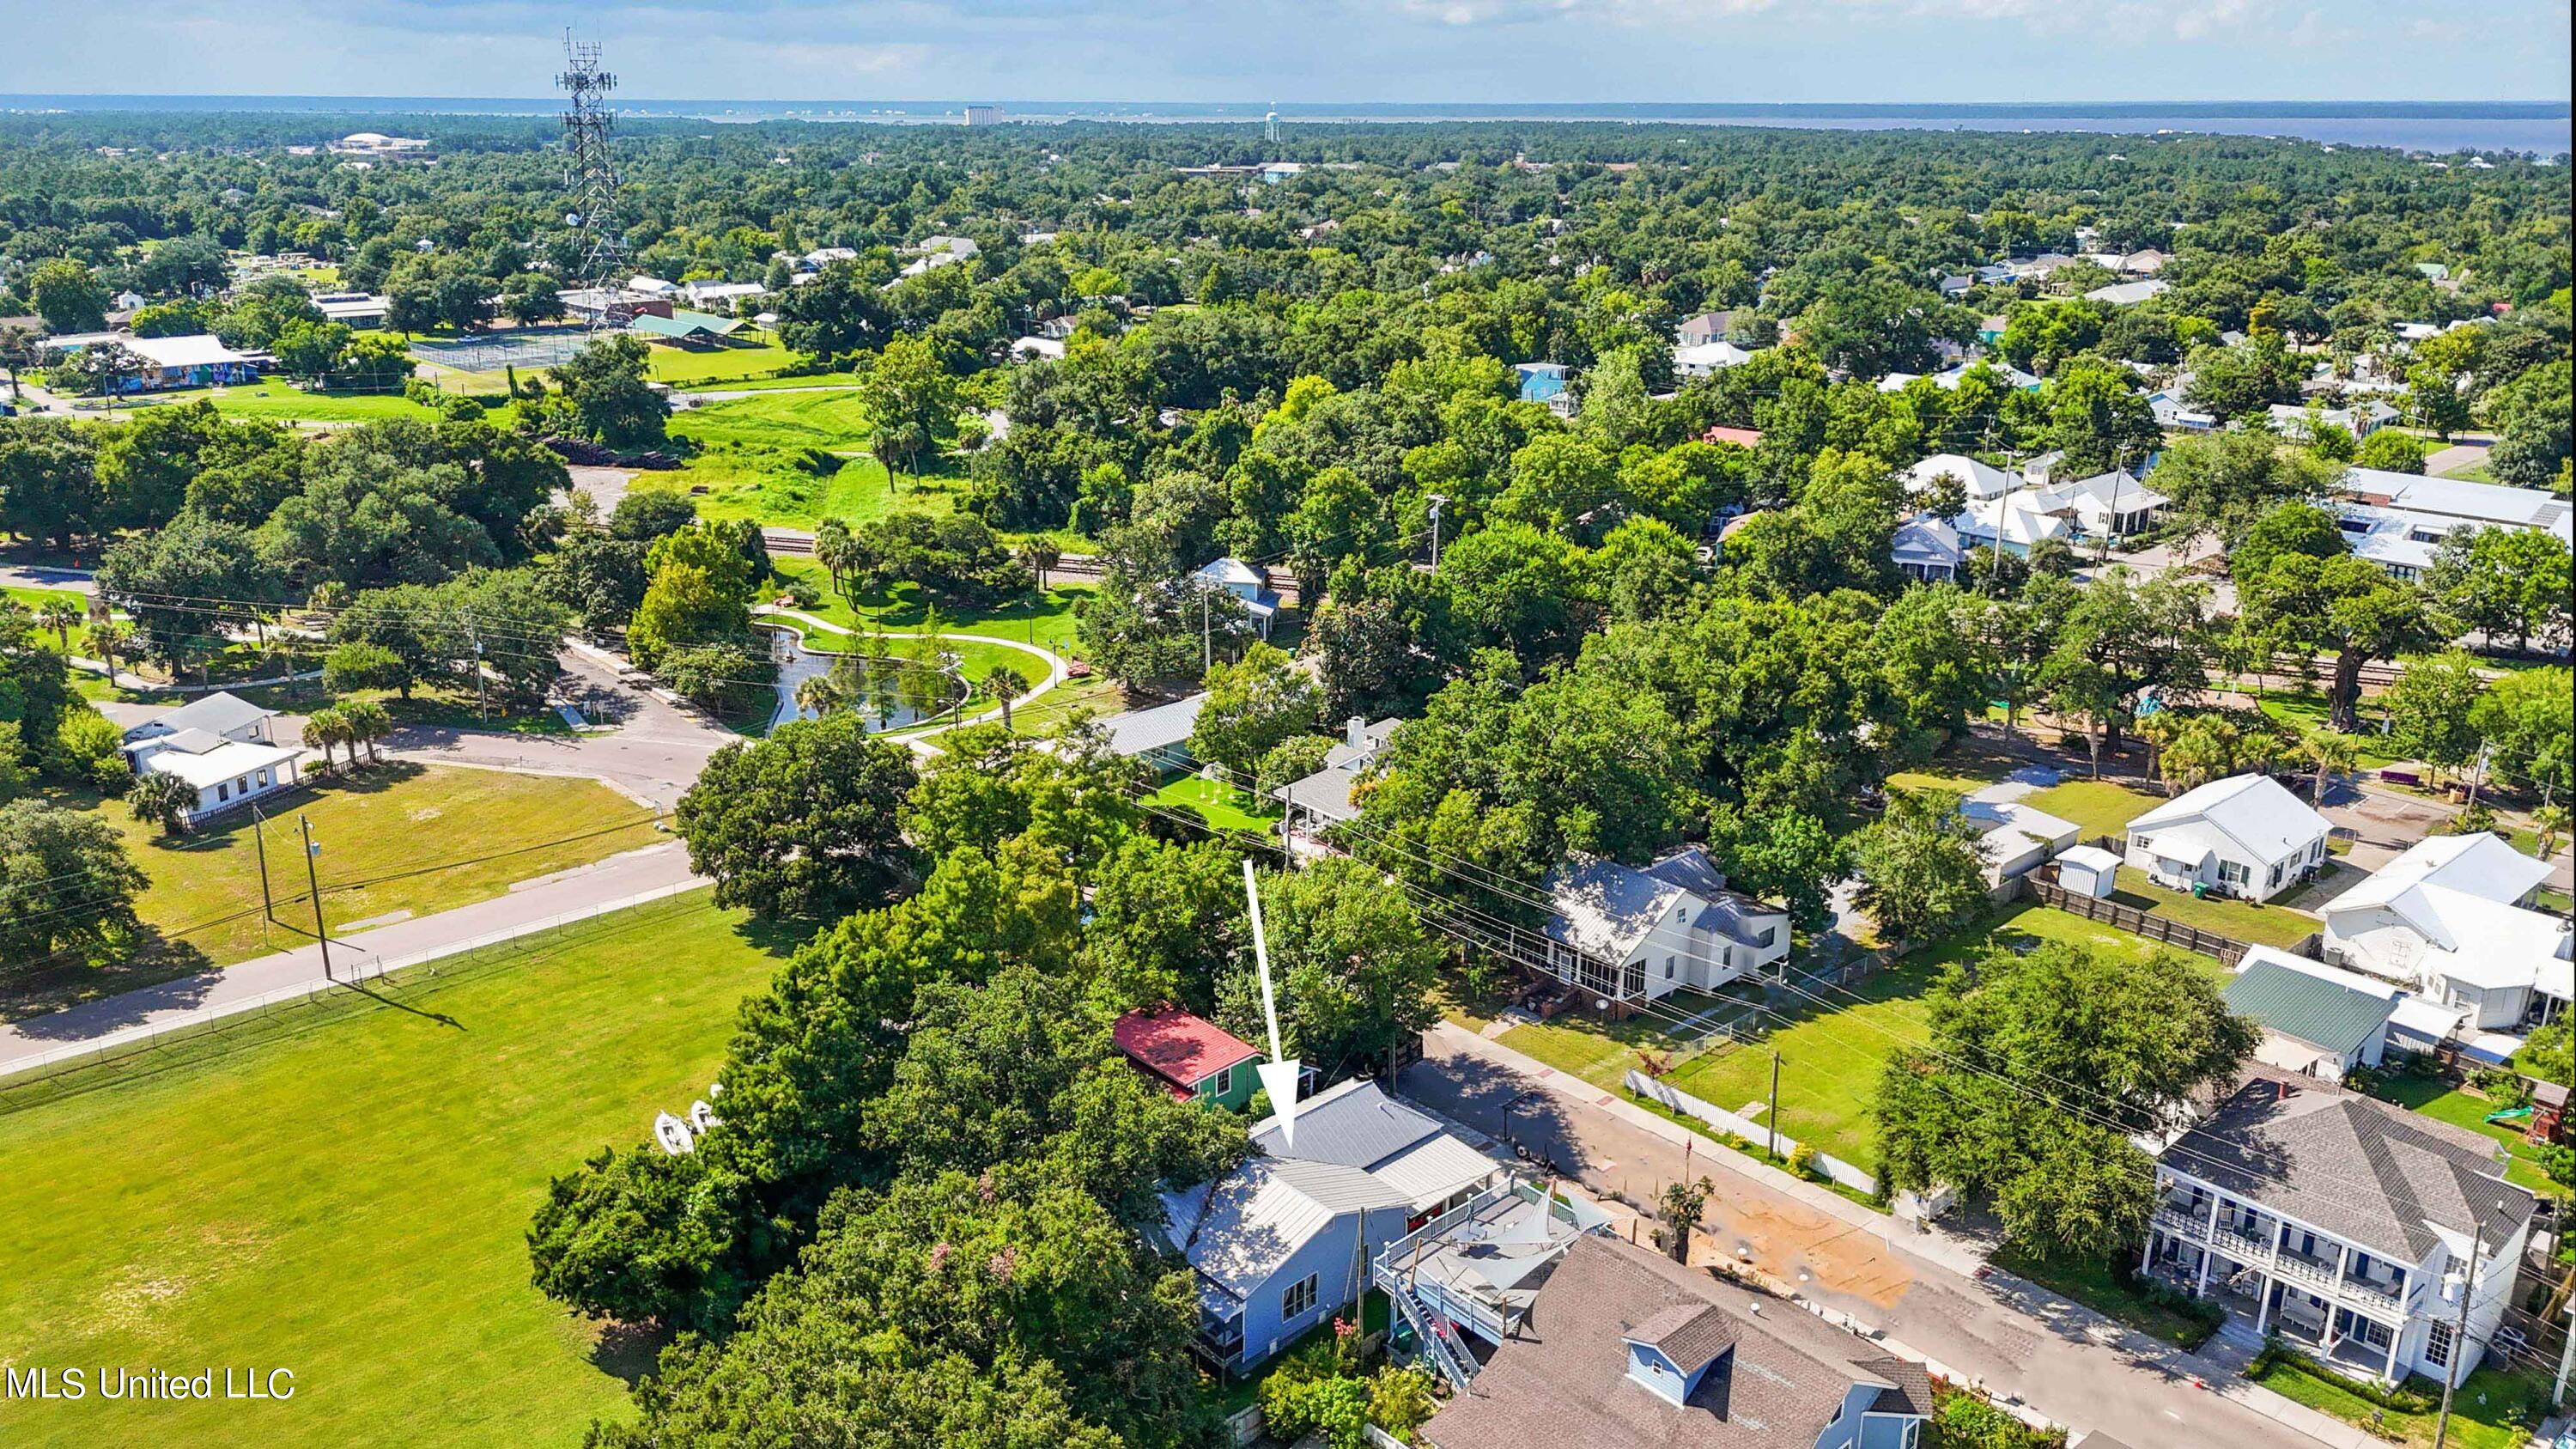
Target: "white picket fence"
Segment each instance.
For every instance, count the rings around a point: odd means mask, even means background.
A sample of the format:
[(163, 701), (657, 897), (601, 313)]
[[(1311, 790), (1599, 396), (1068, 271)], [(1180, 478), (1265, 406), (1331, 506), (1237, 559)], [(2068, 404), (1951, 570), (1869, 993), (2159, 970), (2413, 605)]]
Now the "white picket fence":
[[(1723, 1133), (1766, 1145), (1773, 1139), (1772, 1128), (1718, 1107), (1655, 1078), (1631, 1069), (1624, 1076), (1627, 1091), (1703, 1122)], [(1877, 1183), (1874, 1175), (1820, 1150), (1813, 1156), (1816, 1167), (1837, 1183), (1865, 1194), (1876, 1195)], [(1784, 1159), (1801, 1145), (1786, 1132), (1777, 1134), (1778, 1151)]]

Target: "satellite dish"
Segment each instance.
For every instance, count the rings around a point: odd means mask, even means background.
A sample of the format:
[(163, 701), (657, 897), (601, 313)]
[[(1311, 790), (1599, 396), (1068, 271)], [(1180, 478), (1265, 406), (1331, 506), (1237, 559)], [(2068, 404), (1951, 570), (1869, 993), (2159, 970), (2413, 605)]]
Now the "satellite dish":
[(577, 212), (567, 212), (564, 219), (566, 227), (578, 228), (581, 224), (581, 215)]
[(655, 1139), (667, 1154), (677, 1156), (693, 1152), (695, 1140), (689, 1124), (667, 1112), (657, 1114), (653, 1127)]

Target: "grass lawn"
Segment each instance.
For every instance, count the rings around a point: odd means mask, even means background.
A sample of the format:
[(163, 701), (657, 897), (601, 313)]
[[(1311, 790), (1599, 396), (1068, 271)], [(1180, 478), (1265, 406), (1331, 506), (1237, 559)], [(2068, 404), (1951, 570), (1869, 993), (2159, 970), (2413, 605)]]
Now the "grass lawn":
[(2001, 749), (1981, 737), (1970, 737), (1954, 744), (1924, 766), (1890, 774), (1885, 782), (1891, 789), (1912, 790), (1939, 788), (1964, 794), (2003, 780), (2027, 761), (2009, 751)]
[(2124, 865), (2120, 868), (2121, 885), (2111, 898), (2113, 903), (2245, 942), (2287, 948), (2322, 928), (2318, 920), (2280, 905), (2259, 905), (2247, 901), (2219, 897), (2197, 898), (2149, 884), (2142, 873)]
[[(2259, 706), (2265, 715), (2302, 732), (2318, 732), (2329, 728), (2330, 707), (2324, 694), (2316, 691), (2294, 692), (2266, 690), (2258, 694)], [(2380, 739), (2379, 730), (2384, 711), (2376, 699), (2364, 697), (2356, 709), (2363, 727), (2356, 736), (2366, 742)], [(2365, 743), (2355, 756), (2358, 768), (2377, 769), (2401, 757), (2373, 750)]]
[(2024, 797), (2021, 803), (2079, 825), (2087, 842), (2099, 836), (2122, 837), (2130, 820), (2163, 802), (2162, 797), (2134, 790), (2114, 782), (2085, 779), (2072, 779)]
[(693, 349), (662, 343), (651, 344), (647, 374), (654, 380), (680, 385), (704, 384), (726, 379), (740, 379), (756, 373), (769, 373), (798, 364), (802, 357), (772, 340), (752, 345)]
[(1175, 808), (1193, 814), (1214, 828), (1257, 833), (1276, 830), (1280, 813), (1255, 799), (1251, 792), (1238, 787), (1192, 775), (1169, 782), (1148, 798), (1152, 805)]
[(2007, 1244), (1991, 1256), (1994, 1265), (2169, 1344), (2193, 1351), (2214, 1331), (2211, 1327), (2155, 1302), (2115, 1278), (2108, 1262), (2068, 1257), (2060, 1259), (2044, 1258)]
[(205, 395), (223, 415), (237, 417), (254, 417), (279, 421), (368, 422), (399, 418), (430, 419), (437, 415), (398, 393), (307, 392), (290, 386), (281, 379), (270, 378), (251, 385), (215, 389)]
[[(52, 602), (67, 602), (83, 610), (83, 623), (77, 628), (86, 628), (87, 597), (76, 591), (15, 586), (0, 586), (0, 596), (33, 612)], [(40, 647), (59, 649), (62, 644), (53, 630), (40, 627), (36, 630), (36, 641)]]
[[(2534, 1371), (2512, 1372), (2483, 1367), (2469, 1376), (2455, 1393), (2447, 1443), (2460, 1449), (2522, 1449), (2545, 1410), (2551, 1386), (2550, 1375)], [(2255, 1381), (2293, 1401), (2366, 1429), (2378, 1426), (2384, 1438), (2410, 1449), (2428, 1449), (2433, 1444), (2439, 1410), (2411, 1413), (2383, 1409), (2340, 1387), (2288, 1366), (2278, 1366)], [(2407, 1385), (2438, 1400), (2439, 1384), (2417, 1375)]]
[(2503, 1105), (2435, 1077), (2404, 1076), (2381, 1082), (2373, 1094), (2433, 1118), (2496, 1140), (2508, 1153), (2508, 1180), (2541, 1195), (2566, 1197), (2570, 1190), (2549, 1179), (2539, 1164), (2539, 1150), (2524, 1142), (2521, 1130), (2512, 1124), (2488, 1124), (2483, 1118)]
[(795, 390), (829, 388), (855, 388), (859, 381), (858, 374), (851, 372), (828, 372), (814, 374), (722, 380), (708, 385), (708, 390), (745, 391)]
[(1768, 1099), (1772, 1050), (1781, 1056), (1780, 1131), (1865, 1170), (1873, 1170), (1877, 1154), (1875, 1092), (1884, 1064), (1900, 1047), (1925, 1043), (1928, 1011), (1924, 998), (1945, 965), (1997, 946), (2024, 951), (2043, 941), (2059, 941), (2146, 960), (2156, 952), (2155, 944), (2054, 908), (2022, 903), (1953, 937), (1938, 949), (1912, 954), (1843, 992), (1815, 987), (1813, 994), (1846, 1004), (1831, 1012), (1813, 1001), (1765, 1017), (1772, 1028), (1766, 1039), (1735, 1050), (1695, 1057), (1666, 1078), (1671, 1084), (1727, 1111)]
[(601, 1147), (644, 1141), (656, 1110), (685, 1111), (718, 1071), (739, 1000), (768, 981), (776, 956), (697, 894), (663, 906), (590, 923), (531, 952), (445, 968), (390, 1010), (345, 993), (301, 1031), (246, 1041), (243, 1028), (206, 1037), (199, 1059), (184, 1045), (133, 1078), (61, 1078), (71, 1094), (0, 1106), (0, 1204), (19, 1224), (0, 1248), (0, 1361), (18, 1365), (279, 1366), (296, 1373), (292, 1403), (0, 1401), (0, 1438), (14, 1444), (578, 1444), (592, 1419), (628, 1417), (623, 1375), (649, 1367), (653, 1343), (602, 1334), (532, 1288), (523, 1231), (549, 1180)]
[[(308, 816), (317, 844), (326, 920), (336, 930), (402, 910), (424, 915), (501, 893), (514, 882), (588, 863), (665, 839), (646, 821), (647, 809), (591, 780), (388, 764), (281, 798), (264, 827), (273, 889), (283, 902), (303, 893), (295, 815)], [(306, 939), (262, 922), (258, 845), (247, 815), (230, 817), (197, 833), (166, 841), (116, 802), (66, 796), (63, 803), (88, 804), (117, 830), (150, 882), (136, 903), (143, 921), (176, 939), (174, 949), (114, 971), (85, 968), (53, 981), (44, 1001), (10, 1003), (43, 1009), (141, 984), (211, 964), (221, 965), (302, 944)], [(469, 860), (475, 862), (390, 880), (395, 873)], [(309, 920), (307, 905), (278, 911), (284, 920)]]
[(706, 446), (723, 444), (783, 448), (814, 448), (846, 452), (866, 450), (875, 432), (857, 393), (849, 391), (788, 391), (708, 404), (673, 414), (668, 431)]

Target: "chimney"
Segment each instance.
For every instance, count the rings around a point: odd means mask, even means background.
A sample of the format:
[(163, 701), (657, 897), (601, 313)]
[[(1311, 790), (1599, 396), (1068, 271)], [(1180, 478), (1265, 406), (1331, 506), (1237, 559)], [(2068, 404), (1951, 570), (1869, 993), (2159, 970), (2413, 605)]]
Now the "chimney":
[(1352, 715), (1346, 721), (1346, 744), (1355, 749), (1363, 747), (1366, 727), (1366, 720), (1362, 715)]

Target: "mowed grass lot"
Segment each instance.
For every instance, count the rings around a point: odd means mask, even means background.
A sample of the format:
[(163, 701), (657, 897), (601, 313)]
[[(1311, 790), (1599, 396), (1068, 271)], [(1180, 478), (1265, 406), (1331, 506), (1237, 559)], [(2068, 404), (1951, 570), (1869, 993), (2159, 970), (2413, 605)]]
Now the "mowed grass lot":
[(2544, 1196), (2567, 1197), (2571, 1190), (2549, 1179), (2540, 1165), (2539, 1150), (2525, 1142), (2521, 1128), (2511, 1123), (2491, 1124), (2484, 1117), (2506, 1105), (2433, 1077), (2397, 1077), (2378, 1084), (2373, 1094), (2437, 1120), (2472, 1131), (2495, 1141), (2508, 1153), (2508, 1180)]
[(736, 337), (753, 339), (749, 344), (692, 349), (666, 343), (652, 343), (647, 370), (651, 378), (678, 386), (697, 386), (727, 379), (742, 379), (757, 373), (769, 373), (797, 365), (803, 358), (783, 346), (747, 329)]
[(429, 420), (437, 414), (407, 399), (399, 391), (387, 393), (312, 392), (294, 388), (281, 379), (269, 378), (252, 385), (214, 389), (202, 395), (226, 416), (286, 421), (360, 423), (403, 418)]
[(1216, 829), (1259, 833), (1274, 832), (1281, 814), (1242, 788), (1192, 775), (1171, 781), (1148, 798), (1154, 806), (1191, 813)]
[(1780, 1131), (1865, 1170), (1874, 1170), (1877, 1153), (1875, 1093), (1884, 1065), (1899, 1049), (1927, 1041), (1927, 994), (1946, 965), (1994, 947), (2023, 951), (2050, 940), (2144, 961), (2156, 954), (2155, 944), (2074, 915), (2043, 906), (2019, 904), (1935, 949), (1902, 959), (1850, 988), (1807, 987), (1812, 1000), (1790, 997), (1795, 1004), (1766, 1018), (1772, 1029), (1762, 1041), (1688, 1060), (1665, 1080), (1725, 1111), (1768, 1100), (1772, 1051), (1781, 1055)]
[(811, 585), (821, 596), (818, 604), (806, 612), (846, 628), (870, 627), (880, 630), (917, 630), (934, 625), (950, 633), (968, 633), (1006, 639), (1070, 653), (1078, 626), (1073, 606), (1092, 591), (1093, 585), (1053, 585), (1040, 597), (1022, 597), (988, 609), (963, 610), (943, 609), (916, 584), (902, 583), (849, 598), (833, 590), (827, 572), (811, 559), (780, 555), (772, 557), (773, 568), (783, 577)]
[(2122, 837), (2129, 821), (2162, 803), (2164, 798), (2108, 781), (2077, 779), (2031, 793), (2020, 802), (2078, 825), (2087, 842), (2098, 836)]
[[(2446, 1444), (2462, 1449), (2523, 1449), (2544, 1414), (2552, 1385), (2550, 1374), (2535, 1369), (2512, 1372), (2483, 1366), (2465, 1379), (2455, 1394)], [(2380, 1426), (2387, 1441), (2412, 1449), (2427, 1449), (2434, 1444), (2439, 1412), (2408, 1413), (2383, 1409), (2333, 1384), (2284, 1365), (2258, 1379), (2262, 1386), (2308, 1407), (2361, 1427)], [(2410, 1378), (2407, 1387), (2439, 1399), (2439, 1383), (2420, 1375)]]
[[(296, 816), (310, 818), (327, 921), (335, 931), (402, 910), (424, 915), (499, 894), (514, 882), (588, 863), (667, 838), (651, 827), (648, 809), (592, 780), (386, 764), (280, 798), (263, 827), (276, 897), (290, 901), (306, 889)], [(308, 938), (262, 924), (258, 842), (248, 815), (228, 817), (195, 834), (164, 839), (118, 802), (66, 796), (63, 803), (86, 805), (115, 827), (150, 883), (137, 899), (138, 914), (182, 949), (161, 971), (226, 964), (305, 943)], [(142, 984), (128, 972), (82, 972), (67, 994), (53, 992), (38, 1008)], [(310, 905), (300, 903), (280, 916), (309, 924)]]
[(287, 1367), (297, 1376), (291, 1403), (0, 1401), (0, 1440), (14, 1445), (577, 1444), (593, 1418), (627, 1416), (620, 1370), (648, 1368), (651, 1346), (611, 1343), (532, 1289), (523, 1231), (549, 1180), (600, 1148), (644, 1141), (656, 1111), (686, 1111), (718, 1072), (738, 1001), (765, 984), (777, 958), (698, 894), (641, 915), (604, 918), (525, 956), (455, 970), (453, 984), (409, 998), (416, 1010), (368, 1008), (291, 1035), (0, 1115), (0, 1207), (16, 1224), (0, 1244), (0, 1361), (16, 1366)]

